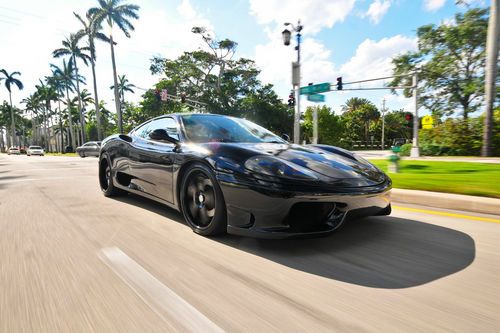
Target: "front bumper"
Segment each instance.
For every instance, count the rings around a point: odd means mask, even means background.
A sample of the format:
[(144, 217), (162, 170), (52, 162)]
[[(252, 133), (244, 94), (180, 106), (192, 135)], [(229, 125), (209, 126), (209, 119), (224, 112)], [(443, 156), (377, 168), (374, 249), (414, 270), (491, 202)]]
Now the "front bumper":
[(340, 227), (345, 221), (359, 217), (390, 214), (391, 207), (390, 200), (391, 181), (387, 178), (386, 182), (377, 186), (351, 189), (327, 189), (309, 188), (298, 190), (285, 187), (272, 183), (264, 184), (248, 183), (235, 179), (231, 174), (219, 173), (217, 177), (221, 186), (227, 209), (228, 233), (259, 238), (289, 238), (307, 236), (317, 236), (330, 233)]

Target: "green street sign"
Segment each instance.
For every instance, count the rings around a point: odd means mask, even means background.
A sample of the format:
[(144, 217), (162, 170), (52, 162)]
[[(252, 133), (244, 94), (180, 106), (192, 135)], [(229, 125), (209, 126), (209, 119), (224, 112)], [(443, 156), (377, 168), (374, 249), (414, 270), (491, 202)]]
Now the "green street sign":
[(306, 86), (300, 88), (300, 94), (303, 95), (308, 95), (315, 94), (319, 93), (326, 92), (330, 91), (330, 83), (326, 82), (328, 83), (323, 83), (314, 85)]
[(307, 98), (308, 101), (317, 102), (325, 102), (325, 96), (320, 94), (315, 94), (311, 95), (308, 95)]

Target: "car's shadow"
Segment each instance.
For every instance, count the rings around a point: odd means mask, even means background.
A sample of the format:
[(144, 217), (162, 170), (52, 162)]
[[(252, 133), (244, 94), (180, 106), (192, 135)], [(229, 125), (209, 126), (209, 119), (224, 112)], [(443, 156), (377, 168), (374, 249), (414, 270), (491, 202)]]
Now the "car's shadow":
[[(427, 283), (453, 274), (469, 266), (475, 258), (475, 244), (473, 239), (465, 233), (452, 229), (418, 221), (387, 216), (388, 217), (372, 217), (349, 222), (337, 232), (325, 238), (282, 240), (262, 240), (228, 235), (211, 239), (229, 246), (267, 259), (294, 269), (324, 277), (363, 286), (377, 288), (407, 288)], [(181, 214), (164, 206), (136, 196), (126, 196), (119, 200), (154, 212), (180, 223), (185, 224)], [(429, 215), (429, 223), (433, 217)]]

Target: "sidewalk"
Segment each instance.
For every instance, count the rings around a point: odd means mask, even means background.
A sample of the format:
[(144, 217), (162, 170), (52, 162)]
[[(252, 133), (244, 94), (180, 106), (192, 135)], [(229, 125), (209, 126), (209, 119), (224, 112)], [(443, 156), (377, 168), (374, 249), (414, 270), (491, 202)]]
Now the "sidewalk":
[(427, 206), (437, 208), (466, 211), (494, 215), (500, 215), (500, 199), (474, 196), (452, 194), (447, 193), (401, 189), (393, 188), (391, 194), (391, 201), (399, 203), (404, 203)]
[[(496, 163), (500, 164), (500, 157), (488, 157), (466, 156), (452, 156), (448, 157), (440, 156), (423, 156), (418, 158), (402, 157), (403, 160), (415, 160), (436, 161), (459, 162), (464, 162), (487, 163)], [(352, 151), (355, 153), (366, 159), (386, 159), (391, 152), (390, 150), (366, 150), (364, 151)]]

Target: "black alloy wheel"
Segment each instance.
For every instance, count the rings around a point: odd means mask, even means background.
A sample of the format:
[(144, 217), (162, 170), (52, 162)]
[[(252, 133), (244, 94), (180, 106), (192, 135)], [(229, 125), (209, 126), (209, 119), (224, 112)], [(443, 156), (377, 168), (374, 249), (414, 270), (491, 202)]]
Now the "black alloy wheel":
[(112, 176), (112, 170), (109, 159), (104, 155), (99, 164), (99, 181), (100, 187), (104, 195), (108, 197), (120, 195), (126, 193), (126, 192), (122, 190), (115, 187)]
[(205, 165), (197, 163), (191, 166), (185, 173), (182, 183), (180, 197), (181, 209), (185, 219), (193, 231), (202, 235), (209, 236), (225, 233), (227, 229), (226, 213), (226, 209), (221, 189), (211, 170)]

